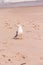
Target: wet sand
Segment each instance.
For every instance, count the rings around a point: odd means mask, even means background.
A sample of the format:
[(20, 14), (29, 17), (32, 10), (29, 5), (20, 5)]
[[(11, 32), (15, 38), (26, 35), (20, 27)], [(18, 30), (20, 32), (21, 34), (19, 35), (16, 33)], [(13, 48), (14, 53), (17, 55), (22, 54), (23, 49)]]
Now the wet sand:
[[(19, 8), (21, 7), (17, 8), (9, 8), (5, 9), (7, 8), (0, 9), (0, 65), (43, 65), (43, 6), (38, 6), (40, 7), (23, 7)], [(13, 39), (13, 38), (15, 35), (15, 33), (17, 29), (16, 25), (18, 25), (16, 24), (20, 22), (23, 26), (23, 31), (24, 29), (23, 38), (24, 39), (19, 40), (21, 39)]]

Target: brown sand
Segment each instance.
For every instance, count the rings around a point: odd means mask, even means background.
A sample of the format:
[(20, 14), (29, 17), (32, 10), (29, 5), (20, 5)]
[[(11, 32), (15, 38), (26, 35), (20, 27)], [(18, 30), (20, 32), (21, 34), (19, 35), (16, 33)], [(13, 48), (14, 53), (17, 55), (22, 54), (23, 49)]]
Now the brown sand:
[[(16, 8), (12, 8), (0, 9), (0, 65), (43, 65), (43, 6), (38, 6), (40, 7), (26, 7)], [(17, 28), (16, 26), (18, 22), (19, 23), (20, 22), (23, 26), (24, 31), (23, 38), (22, 40), (18, 39), (16, 40), (12, 38), (15, 36), (15, 32)]]

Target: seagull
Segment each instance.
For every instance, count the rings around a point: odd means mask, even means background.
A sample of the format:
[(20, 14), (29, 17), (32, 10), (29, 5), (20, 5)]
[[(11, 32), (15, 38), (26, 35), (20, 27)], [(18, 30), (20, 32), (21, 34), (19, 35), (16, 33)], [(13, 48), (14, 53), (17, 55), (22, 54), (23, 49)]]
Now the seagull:
[(16, 34), (14, 38), (17, 39), (22, 39), (23, 35), (23, 28), (21, 24), (19, 24), (18, 23), (17, 28)]

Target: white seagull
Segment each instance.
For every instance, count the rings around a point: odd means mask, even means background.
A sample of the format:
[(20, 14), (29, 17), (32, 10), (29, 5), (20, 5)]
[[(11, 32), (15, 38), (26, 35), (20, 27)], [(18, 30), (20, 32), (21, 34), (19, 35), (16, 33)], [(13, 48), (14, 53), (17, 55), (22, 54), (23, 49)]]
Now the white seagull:
[(23, 28), (21, 24), (18, 24), (17, 27), (16, 36), (15, 34), (15, 39), (22, 39), (23, 37)]

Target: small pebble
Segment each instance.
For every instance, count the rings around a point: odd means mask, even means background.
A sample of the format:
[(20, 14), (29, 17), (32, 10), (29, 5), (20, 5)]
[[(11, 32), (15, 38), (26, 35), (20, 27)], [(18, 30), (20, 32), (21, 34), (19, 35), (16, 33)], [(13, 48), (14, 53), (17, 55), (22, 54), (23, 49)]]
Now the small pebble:
[(11, 61), (11, 59), (8, 59), (8, 61)]
[(22, 56), (23, 59), (25, 59), (25, 56)]

